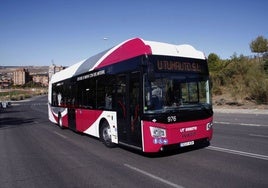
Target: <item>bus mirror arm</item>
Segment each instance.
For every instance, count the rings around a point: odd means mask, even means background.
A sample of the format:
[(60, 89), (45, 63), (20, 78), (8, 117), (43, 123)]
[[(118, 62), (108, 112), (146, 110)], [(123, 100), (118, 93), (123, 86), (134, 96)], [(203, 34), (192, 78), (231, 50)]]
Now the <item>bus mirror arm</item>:
[(141, 64), (144, 68), (145, 67), (148, 65), (148, 57), (146, 53), (145, 55), (141, 57)]
[(151, 81), (155, 81), (154, 69), (153, 65), (151, 61), (150, 62), (147, 54), (146, 54), (142, 57), (141, 62), (142, 60), (142, 66), (146, 73), (147, 73), (148, 77), (148, 81), (153, 82)]
[(155, 77), (153, 65), (152, 63), (148, 61), (147, 72), (148, 76), (148, 80), (151, 82), (155, 81)]
[[(147, 71), (148, 76), (148, 80), (151, 82), (155, 81), (155, 77), (153, 69), (152, 70), (149, 66), (148, 69), (148, 73)], [(151, 70), (150, 71), (150, 69), (151, 69)]]

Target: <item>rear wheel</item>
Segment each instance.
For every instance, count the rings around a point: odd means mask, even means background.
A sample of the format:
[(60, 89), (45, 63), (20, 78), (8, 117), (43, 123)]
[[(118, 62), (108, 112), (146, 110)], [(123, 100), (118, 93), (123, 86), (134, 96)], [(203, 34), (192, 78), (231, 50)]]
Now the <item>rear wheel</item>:
[(109, 125), (107, 121), (105, 121), (101, 124), (100, 133), (100, 138), (103, 143), (108, 147), (114, 147), (115, 145), (116, 144), (112, 143), (111, 136), (111, 130)]
[(58, 125), (59, 125), (61, 129), (63, 129), (62, 118), (61, 113), (59, 113), (58, 116)]

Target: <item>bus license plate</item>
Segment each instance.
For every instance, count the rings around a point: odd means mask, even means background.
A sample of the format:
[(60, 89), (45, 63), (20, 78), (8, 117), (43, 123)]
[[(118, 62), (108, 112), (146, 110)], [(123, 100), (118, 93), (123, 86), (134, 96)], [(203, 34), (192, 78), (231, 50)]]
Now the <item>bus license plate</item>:
[(192, 145), (194, 145), (194, 141), (188, 141), (190, 142), (186, 142), (180, 143), (180, 147), (184, 147)]

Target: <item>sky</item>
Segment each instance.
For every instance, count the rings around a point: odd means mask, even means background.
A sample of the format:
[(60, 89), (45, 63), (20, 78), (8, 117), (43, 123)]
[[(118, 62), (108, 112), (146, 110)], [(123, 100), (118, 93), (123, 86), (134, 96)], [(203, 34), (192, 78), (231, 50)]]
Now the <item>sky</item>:
[(268, 37), (268, 0), (262, 0), (184, 0), (94, 0), (0, 0), (0, 66), (47, 66), (52, 64), (68, 66), (90, 57), (131, 38), (139, 37), (146, 40), (177, 44), (190, 44), (207, 55), (214, 52), (222, 59), (227, 59), (234, 55), (253, 55), (249, 46), (250, 42), (260, 36)]

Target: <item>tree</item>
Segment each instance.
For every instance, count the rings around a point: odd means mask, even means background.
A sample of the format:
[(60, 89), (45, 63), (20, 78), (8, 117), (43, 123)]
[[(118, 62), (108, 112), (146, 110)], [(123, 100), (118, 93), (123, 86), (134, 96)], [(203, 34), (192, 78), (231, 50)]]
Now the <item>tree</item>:
[(208, 57), (208, 63), (211, 63), (219, 61), (220, 59), (218, 55), (214, 53), (210, 53)]
[(268, 40), (262, 36), (258, 36), (255, 40), (251, 41), (250, 46), (251, 52), (256, 53), (258, 53), (260, 58), (260, 54), (261, 54), (268, 52)]
[(209, 54), (208, 58), (207, 62), (208, 61), (209, 70), (212, 71), (217, 71), (217, 70), (219, 67), (220, 59), (218, 55), (214, 53), (210, 53), (212, 54)]

